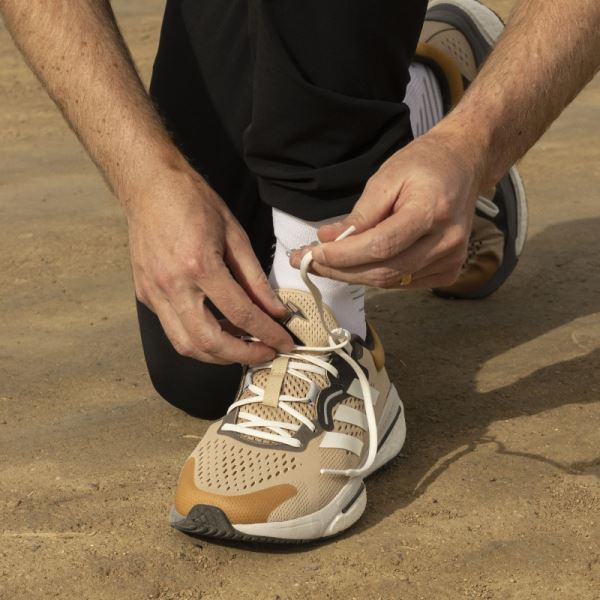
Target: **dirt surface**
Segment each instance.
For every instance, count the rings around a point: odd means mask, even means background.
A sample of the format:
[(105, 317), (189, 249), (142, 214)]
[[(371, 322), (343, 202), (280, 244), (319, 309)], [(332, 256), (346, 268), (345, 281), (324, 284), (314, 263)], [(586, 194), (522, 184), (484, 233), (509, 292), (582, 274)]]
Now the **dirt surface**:
[[(338, 598), (349, 599), (600, 599), (600, 145), (600, 80), (596, 79), (521, 164), (531, 203), (530, 238), (522, 263), (507, 285), (493, 299), (478, 303), (447, 302), (425, 293), (389, 293), (372, 296), (368, 312), (382, 330), (392, 374), (407, 407), (409, 438), (404, 453), (389, 469), (368, 481), (369, 508), (352, 532), (330, 543), (285, 552), (194, 543), (167, 527), (166, 516), (178, 470), (208, 424), (182, 414), (159, 399), (146, 377), (136, 326), (123, 216), (78, 144), (14, 50), (5, 29), (0, 29), (0, 386), (0, 599), (263, 599)], [(162, 7), (159, 0), (121, 0), (114, 4), (146, 81), (155, 49)], [(512, 1), (490, 3), (505, 15)]]

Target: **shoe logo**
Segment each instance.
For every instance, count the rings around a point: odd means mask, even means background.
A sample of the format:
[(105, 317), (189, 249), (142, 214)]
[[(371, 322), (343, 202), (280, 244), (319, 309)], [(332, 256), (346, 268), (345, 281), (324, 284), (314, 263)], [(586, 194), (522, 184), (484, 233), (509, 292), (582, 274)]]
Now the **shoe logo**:
[(287, 325), (294, 317), (300, 318), (306, 321), (308, 320), (306, 316), (302, 310), (290, 301), (286, 301), (285, 305), (288, 309), (289, 313), (283, 319), (281, 322), (283, 325)]
[[(342, 387), (335, 386), (337, 389), (328, 394), (324, 399), (318, 398), (318, 408), (317, 408), (319, 420), (322, 427), (327, 431), (333, 430), (334, 423), (333, 422), (333, 409), (344, 397), (340, 398), (346, 392)], [(335, 398), (339, 398), (338, 401), (330, 404)]]

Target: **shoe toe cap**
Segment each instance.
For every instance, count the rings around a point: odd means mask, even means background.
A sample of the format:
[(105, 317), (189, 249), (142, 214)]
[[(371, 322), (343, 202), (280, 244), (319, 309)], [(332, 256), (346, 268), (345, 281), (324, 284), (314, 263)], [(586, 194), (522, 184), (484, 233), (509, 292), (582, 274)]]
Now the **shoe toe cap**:
[(240, 523), (258, 523), (267, 522), (270, 514), (284, 502), (294, 497), (297, 493), (296, 487), (288, 483), (278, 484), (247, 493), (241, 494), (230, 494), (223, 490), (212, 490), (204, 489), (201, 483), (197, 481), (196, 472), (196, 462), (193, 456), (188, 458), (180, 474), (175, 497), (175, 509), (181, 516), (187, 516), (190, 510), (197, 505), (205, 505), (217, 507), (223, 511), (232, 524)]

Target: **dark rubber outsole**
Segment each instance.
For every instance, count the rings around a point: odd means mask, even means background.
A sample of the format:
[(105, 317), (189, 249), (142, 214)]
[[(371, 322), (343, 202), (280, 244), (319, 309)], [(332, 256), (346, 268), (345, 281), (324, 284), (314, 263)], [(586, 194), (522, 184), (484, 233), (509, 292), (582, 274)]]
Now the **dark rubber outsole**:
[[(256, 536), (245, 534), (235, 529), (224, 512), (220, 508), (210, 505), (195, 505), (190, 511), (186, 517), (181, 517), (173, 507), (170, 517), (170, 524), (176, 529), (193, 537), (219, 539), (225, 541), (250, 543), (286, 545), (302, 545), (315, 543), (335, 537), (344, 531), (331, 535), (313, 539), (289, 539), (264, 536)], [(358, 500), (365, 488), (364, 481), (359, 490), (341, 512), (345, 512)]]
[(219, 539), (224, 541), (282, 545), (291, 544), (304, 544), (319, 541), (310, 539), (300, 540), (276, 538), (261, 536), (255, 536), (244, 534), (235, 529), (225, 514), (220, 508), (209, 505), (195, 505), (182, 521), (171, 521), (171, 525), (176, 529), (193, 537)]

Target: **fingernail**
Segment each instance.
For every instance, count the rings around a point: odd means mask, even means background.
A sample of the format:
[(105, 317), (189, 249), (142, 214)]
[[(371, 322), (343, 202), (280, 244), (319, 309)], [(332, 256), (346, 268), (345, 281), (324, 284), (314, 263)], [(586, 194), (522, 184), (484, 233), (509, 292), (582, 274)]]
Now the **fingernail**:
[(319, 245), (319, 241), (315, 241), (310, 244), (301, 246), (300, 248), (293, 249), (289, 251), (287, 251), (287, 256), (291, 256), (298, 253), (302, 253), (303, 254), (308, 251)]

